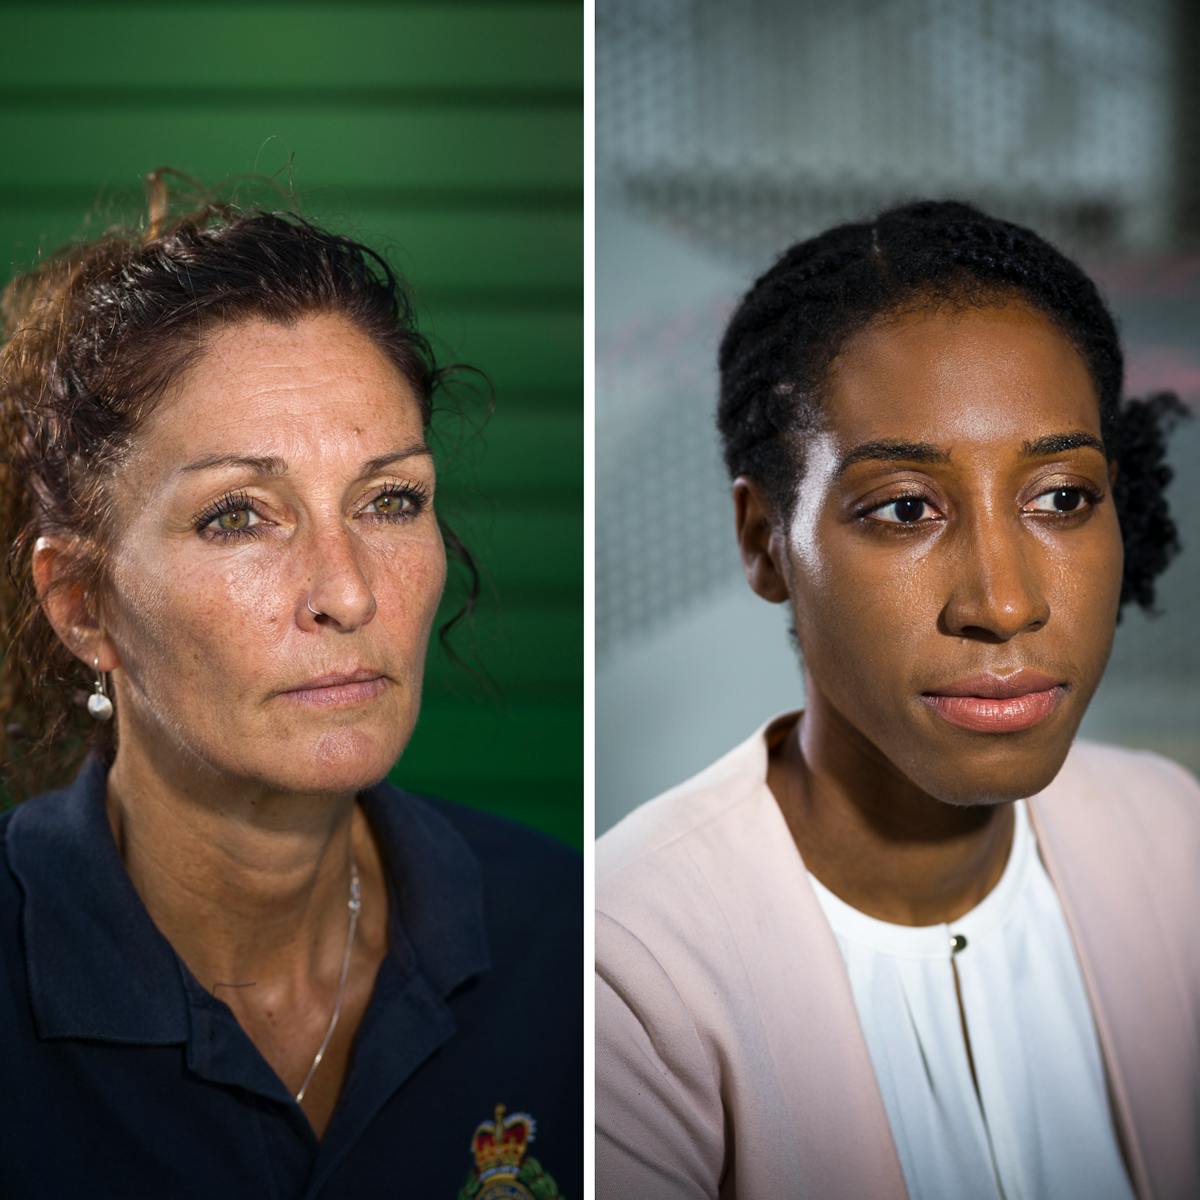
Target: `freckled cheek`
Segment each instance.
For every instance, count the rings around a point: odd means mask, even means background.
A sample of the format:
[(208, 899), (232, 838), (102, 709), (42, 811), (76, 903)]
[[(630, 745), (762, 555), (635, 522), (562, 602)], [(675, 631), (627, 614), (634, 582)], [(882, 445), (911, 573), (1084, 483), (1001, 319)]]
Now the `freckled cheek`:
[(177, 639), (173, 614), (174, 596), (167, 572), (154, 569), (153, 564), (118, 558), (111, 568), (108, 607), (105, 619), (122, 655), (124, 667), (132, 667), (149, 651), (150, 655), (161, 658)]
[(219, 673), (226, 679), (257, 673), (260, 664), (288, 634), (292, 615), (292, 594), (280, 571), (273, 566), (255, 562), (248, 556), (231, 564), (208, 563), (178, 572), (169, 610), (172, 624), (196, 668)]
[(395, 547), (377, 556), (372, 572), (372, 588), (376, 599), (378, 616), (406, 645), (417, 647), (428, 637), (445, 585), (447, 569), (445, 556), (440, 537), (430, 537)]
[(294, 620), (297, 586), (285, 561), (257, 560), (251, 555), (215, 572), (207, 571), (196, 582), (196, 594), (203, 598), (200, 617), (209, 631), (227, 642), (238, 642), (240, 638), (251, 639), (264, 648), (272, 648), (288, 638)]
[(229, 671), (231, 665), (245, 669), (248, 649), (268, 645), (285, 634), (289, 607), (277, 573), (245, 556), (232, 562), (187, 555), (160, 554), (149, 556), (122, 555), (114, 565), (113, 588), (119, 613), (117, 630), (126, 667), (139, 673), (164, 665), (168, 670), (183, 663), (193, 672)]

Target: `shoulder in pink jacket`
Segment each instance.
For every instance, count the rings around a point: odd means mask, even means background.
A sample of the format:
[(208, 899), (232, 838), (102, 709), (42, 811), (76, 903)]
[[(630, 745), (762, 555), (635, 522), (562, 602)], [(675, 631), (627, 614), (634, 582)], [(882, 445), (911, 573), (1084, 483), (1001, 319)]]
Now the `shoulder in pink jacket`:
[[(596, 992), (596, 1195), (599, 1200), (846, 1200), (902, 1200), (907, 1192), (840, 953), (767, 783), (767, 730), (762, 730), (702, 773), (637, 810), (599, 840), (597, 861)], [(1079, 742), (1052, 784), (1028, 803), (1040, 852), (1060, 896), (1080, 958), (1105, 1061), (1117, 1125), (1138, 1197), (1164, 1200), (1200, 1196), (1200, 786), (1187, 771), (1155, 755)]]

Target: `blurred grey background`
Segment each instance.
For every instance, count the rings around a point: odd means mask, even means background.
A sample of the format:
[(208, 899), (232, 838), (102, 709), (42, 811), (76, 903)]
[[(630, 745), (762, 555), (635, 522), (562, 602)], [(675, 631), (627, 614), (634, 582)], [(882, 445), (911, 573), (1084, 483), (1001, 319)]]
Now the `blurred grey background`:
[[(634, 806), (703, 767), (775, 713), (804, 704), (801, 675), (786, 634), (784, 609), (760, 602), (744, 584), (714, 427), (716, 346), (725, 321), (747, 286), (786, 246), (825, 227), (919, 195), (966, 198), (1052, 238), (1096, 277), (1122, 324), (1132, 393), (1173, 387), (1195, 408), (1200, 392), (1200, 8), (1191, 0), (723, 0), (596, 0), (596, 832), (601, 833)], [(1200, 644), (1193, 628), (1200, 595), (1200, 421), (1190, 421), (1174, 435), (1172, 502), (1186, 550), (1160, 583), (1160, 617), (1126, 612), (1108, 672), (1085, 722), (1083, 735), (1161, 751), (1200, 771)]]

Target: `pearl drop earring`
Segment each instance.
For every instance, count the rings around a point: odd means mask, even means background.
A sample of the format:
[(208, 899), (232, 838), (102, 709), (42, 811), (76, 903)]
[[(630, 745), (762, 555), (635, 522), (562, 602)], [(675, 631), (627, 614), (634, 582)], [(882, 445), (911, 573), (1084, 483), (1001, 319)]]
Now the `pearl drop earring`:
[(98, 658), (94, 658), (94, 664), (97, 675), (94, 692), (88, 697), (87, 708), (90, 715), (97, 720), (104, 722), (110, 720), (113, 714), (113, 705), (111, 700), (108, 696), (104, 676), (99, 669)]

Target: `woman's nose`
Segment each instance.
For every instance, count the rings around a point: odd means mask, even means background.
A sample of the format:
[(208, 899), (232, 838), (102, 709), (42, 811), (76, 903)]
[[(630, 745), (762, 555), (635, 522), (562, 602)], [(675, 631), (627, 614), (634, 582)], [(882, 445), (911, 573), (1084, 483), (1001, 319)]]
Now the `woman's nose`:
[(308, 578), (310, 582), (305, 595), (299, 601), (298, 621), (303, 625), (329, 624), (344, 632), (350, 632), (368, 623), (374, 616), (377, 606), (371, 583), (361, 561), (361, 551), (352, 532), (343, 527), (339, 530), (323, 532), (313, 536), (308, 552), (312, 559)]
[(1018, 523), (989, 519), (963, 531), (958, 553), (953, 561), (950, 593), (941, 615), (944, 633), (994, 642), (1006, 642), (1021, 633), (1035, 631), (1048, 623), (1050, 613), (1038, 541)]

